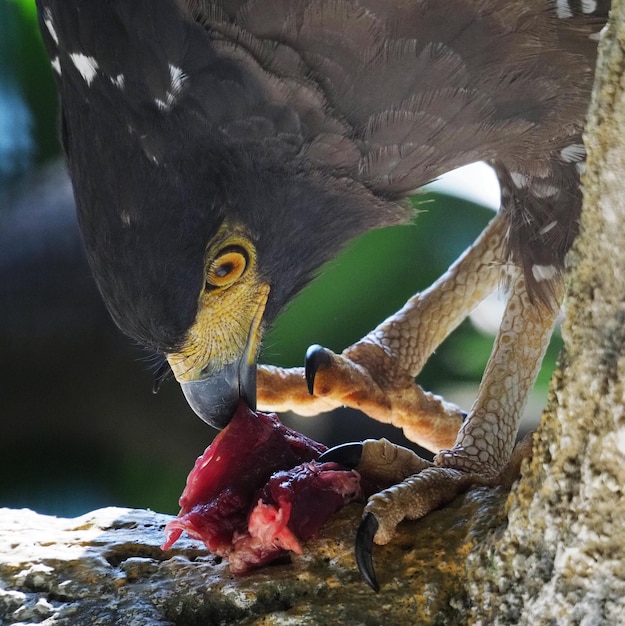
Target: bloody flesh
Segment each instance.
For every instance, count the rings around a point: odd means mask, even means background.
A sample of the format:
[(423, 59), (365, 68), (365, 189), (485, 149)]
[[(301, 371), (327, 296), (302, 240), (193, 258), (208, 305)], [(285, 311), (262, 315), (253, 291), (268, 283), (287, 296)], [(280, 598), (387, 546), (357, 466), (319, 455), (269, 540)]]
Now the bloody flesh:
[(290, 550), (301, 553), (299, 540), (313, 536), (332, 513), (361, 495), (359, 474), (352, 470), (346, 470), (334, 463), (317, 464), (313, 461), (327, 448), (322, 445), (282, 425), (274, 414), (254, 413), (241, 403), (227, 428), (222, 431), (195, 464), (179, 502), (181, 507), (180, 515), (166, 526), (167, 541), (162, 548), (170, 548), (185, 530), (193, 538), (202, 540), (211, 552), (228, 558), (232, 573), (241, 573), (285, 555)]

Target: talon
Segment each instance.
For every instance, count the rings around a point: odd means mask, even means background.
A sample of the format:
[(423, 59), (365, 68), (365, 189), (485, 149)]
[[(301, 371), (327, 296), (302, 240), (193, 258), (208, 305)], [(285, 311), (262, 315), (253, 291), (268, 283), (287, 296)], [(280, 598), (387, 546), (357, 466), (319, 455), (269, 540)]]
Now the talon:
[(360, 463), (362, 456), (364, 445), (362, 442), (350, 442), (330, 448), (324, 452), (316, 459), (317, 463), (328, 462), (334, 462), (354, 470)]
[(379, 525), (378, 521), (374, 514), (370, 513), (366, 513), (359, 527), (356, 535), (355, 550), (356, 561), (361, 575), (367, 584), (377, 593), (380, 589), (374, 569), (372, 556), (373, 540)]
[(309, 394), (313, 395), (315, 377), (319, 368), (323, 368), (331, 365), (331, 355), (327, 349), (317, 344), (314, 344), (309, 347), (306, 353), (305, 362), (305, 377)]

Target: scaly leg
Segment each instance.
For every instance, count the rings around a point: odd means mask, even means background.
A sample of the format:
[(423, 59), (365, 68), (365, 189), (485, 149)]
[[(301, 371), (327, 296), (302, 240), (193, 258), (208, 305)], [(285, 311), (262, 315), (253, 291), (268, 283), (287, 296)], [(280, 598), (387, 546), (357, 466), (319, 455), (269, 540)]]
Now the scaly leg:
[[(375, 518), (377, 529), (375, 536), (376, 543), (385, 544), (392, 538), (397, 523), (403, 519), (418, 519), (454, 497), (471, 484), (499, 484), (503, 482), (512, 457), (520, 418), (528, 395), (533, 385), (551, 336), (558, 312), (556, 307), (551, 308), (530, 301), (523, 276), (517, 271), (510, 287), (510, 292), (503, 320), (475, 402), (451, 449), (439, 451), (434, 460), (434, 465), (371, 497), (365, 510)], [(557, 296), (562, 296), (563, 286), (559, 283), (554, 290)]]
[[(509, 483), (521, 455), (529, 453), (532, 443), (526, 440), (513, 455), (520, 416), (551, 337), (558, 307), (530, 301), (522, 271), (515, 266), (502, 267), (506, 222), (499, 214), (473, 245), (431, 288), (409, 300), (403, 308), (339, 356), (317, 346), (307, 356), (307, 371), (264, 369), (259, 377), (259, 402), (264, 408), (285, 409), (308, 414), (342, 405), (358, 408), (378, 420), (402, 427), (408, 438), (438, 452), (433, 463), (383, 441), (370, 441), (337, 447), (322, 455), (322, 460), (334, 460), (356, 468), (384, 489), (370, 498), (357, 537), (356, 555), (362, 574), (373, 588), (377, 588), (371, 557), (372, 543), (388, 543), (401, 519), (419, 519), (473, 484), (491, 485)], [(481, 300), (496, 288), (503, 272), (508, 276), (509, 292), (504, 316), (477, 397), (464, 423), (459, 410), (424, 392), (413, 380), (435, 348)], [(560, 277), (551, 277), (553, 297), (558, 303), (564, 290)], [(310, 390), (315, 396), (306, 394), (305, 376)]]
[(413, 380), (437, 346), (462, 322), (475, 306), (496, 289), (501, 277), (504, 239), (506, 230), (505, 220), (498, 214), (471, 247), (431, 287), (410, 299), (403, 308), (362, 339), (338, 355), (316, 346), (306, 359), (309, 366), (308, 382), (303, 368), (284, 369), (264, 366), (258, 370), (258, 406), (263, 410), (283, 411), (290, 410), (303, 415), (311, 415), (342, 406), (357, 408), (373, 418), (402, 428), (409, 439), (435, 452), (453, 444), (464, 417), (460, 409), (418, 386)]
[[(398, 482), (372, 496), (367, 503), (356, 541), (356, 558), (363, 577), (374, 590), (378, 589), (371, 552), (373, 542), (384, 544), (392, 540), (397, 524), (404, 519), (419, 519), (473, 485), (510, 485), (519, 469), (521, 458), (531, 453), (531, 441), (528, 437), (514, 449), (520, 417), (548, 345), (557, 315), (557, 308), (530, 302), (524, 279), (520, 271), (515, 269), (505, 313), (476, 400), (451, 449), (439, 451), (432, 464), (419, 458), (410, 459), (410, 451), (392, 452), (387, 442), (366, 442), (334, 448), (323, 455), (320, 460), (331, 460), (346, 463), (383, 485), (387, 479)], [(553, 284), (555, 298), (561, 298), (564, 286), (559, 282)]]

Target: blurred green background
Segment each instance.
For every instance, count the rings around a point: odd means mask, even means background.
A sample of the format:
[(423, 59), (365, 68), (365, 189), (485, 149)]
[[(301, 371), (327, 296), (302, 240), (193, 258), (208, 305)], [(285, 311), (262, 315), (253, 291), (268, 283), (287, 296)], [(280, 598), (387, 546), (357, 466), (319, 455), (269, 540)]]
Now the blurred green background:
[[(83, 254), (73, 210), (71, 190), (63, 169), (57, 138), (56, 96), (51, 73), (39, 39), (33, 0), (0, 0), (0, 506), (28, 507), (44, 513), (74, 516), (96, 507), (114, 505), (149, 508), (174, 513), (188, 471), (215, 434), (189, 410), (176, 383), (166, 383), (156, 397), (151, 392), (154, 363), (150, 355), (120, 334), (109, 320), (92, 281)], [(492, 211), (452, 195), (429, 192), (414, 199), (419, 212), (415, 225), (371, 233), (351, 245), (287, 310), (266, 337), (262, 361), (280, 365), (302, 365), (306, 346), (317, 342), (339, 352), (400, 307), (411, 294), (430, 285), (473, 240), (492, 215)], [(440, 347), (417, 380), (421, 385), (469, 408), (491, 348), (492, 338), (467, 321)], [(287, 423), (327, 444), (383, 436), (407, 445), (400, 432), (389, 426), (381, 426), (355, 411), (343, 410), (313, 418), (283, 417)], [(528, 425), (537, 420), (560, 344), (554, 339), (528, 412)], [(494, 311), (487, 307), (480, 319)]]

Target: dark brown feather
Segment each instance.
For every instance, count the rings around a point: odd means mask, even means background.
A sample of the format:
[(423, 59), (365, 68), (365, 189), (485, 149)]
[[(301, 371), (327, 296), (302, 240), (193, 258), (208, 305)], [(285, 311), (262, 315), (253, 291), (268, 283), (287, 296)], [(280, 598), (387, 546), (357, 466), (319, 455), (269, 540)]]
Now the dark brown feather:
[(204, 251), (225, 217), (244, 223), (257, 247), (260, 270), (272, 286), (266, 312), (269, 321), (307, 281), (315, 270), (351, 238), (369, 229), (406, 220), (408, 213), (403, 199), (428, 182), (457, 167), (482, 159), (494, 165), (502, 185), (502, 208), (509, 221), (509, 259), (523, 267), (532, 295), (549, 304), (552, 280), (558, 277), (577, 228), (581, 199), (578, 181), (584, 158), (581, 136), (592, 83), (596, 41), (608, 4), (598, 0), (594, 14), (582, 13), (591, 5), (574, 0), (253, 0), (148, 0), (93, 2), (82, 0), (37, 0), (42, 34), (57, 76), (62, 104), (63, 138), (92, 270), (114, 318), (127, 333), (161, 351), (179, 344), (195, 314), (204, 267)]
[(595, 15), (584, 15), (577, 4), (536, 0), (510, 3), (501, 0), (459, 1), (452, 4), (433, 0), (400, 1), (348, 0), (250, 0), (246, 2), (206, 2), (195, 0), (187, 4), (221, 42), (221, 51), (253, 67), (262, 76), (266, 97), (293, 108), (302, 123), (301, 157), (331, 176), (339, 172), (360, 181), (375, 195), (396, 200), (448, 171), (480, 159), (495, 163), (503, 188), (504, 209), (510, 220), (510, 258), (524, 267), (532, 295), (549, 302), (550, 266), (559, 274), (577, 228), (580, 207), (579, 162), (564, 161), (560, 152), (579, 143), (592, 82), (597, 33), (606, 14), (607, 2), (598, 3)]

